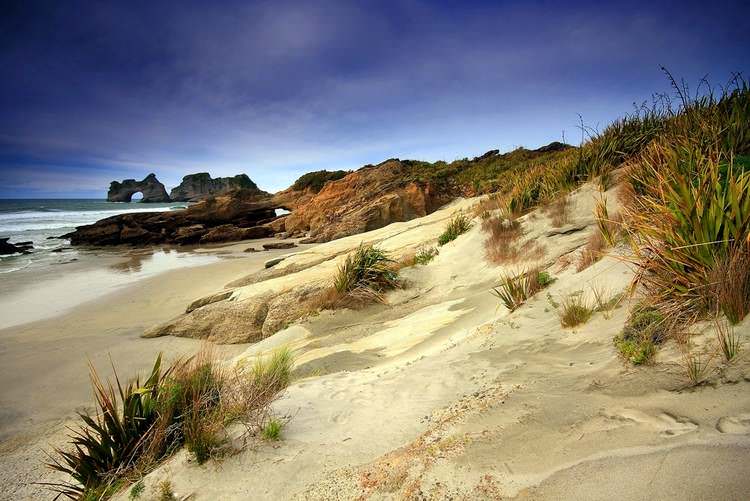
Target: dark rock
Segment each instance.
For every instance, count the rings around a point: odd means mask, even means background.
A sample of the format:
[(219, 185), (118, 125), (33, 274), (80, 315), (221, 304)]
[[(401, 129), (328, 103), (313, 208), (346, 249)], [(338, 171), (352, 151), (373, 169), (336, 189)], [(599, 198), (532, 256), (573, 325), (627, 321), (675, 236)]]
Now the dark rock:
[(271, 243), (263, 244), (263, 248), (267, 250), (278, 249), (288, 249), (296, 247), (296, 244), (292, 242), (274, 242), (276, 243)]
[(249, 247), (245, 249), (244, 252), (248, 253), (252, 253), (259, 252), (258, 249), (257, 249), (253, 247)]
[(27, 254), (33, 249), (33, 243), (29, 241), (25, 242), (20, 242), (15, 244), (9, 243), (9, 237), (4, 238), (0, 238), (0, 255), (9, 255), (18, 253)]
[(126, 179), (121, 182), (113, 181), (110, 186), (108, 193), (107, 200), (111, 202), (130, 202), (133, 194), (140, 192), (143, 194), (142, 202), (169, 202), (170, 199), (163, 184), (157, 180), (155, 174), (151, 173), (141, 181), (137, 181), (134, 179)]
[(245, 174), (241, 174), (231, 177), (223, 177), (212, 179), (209, 173), (198, 173), (184, 176), (180, 185), (172, 189), (170, 193), (170, 197), (172, 201), (198, 201), (206, 198), (210, 196), (222, 195), (234, 190), (245, 190), (255, 194), (268, 196), (269, 194), (260, 190), (254, 182)]

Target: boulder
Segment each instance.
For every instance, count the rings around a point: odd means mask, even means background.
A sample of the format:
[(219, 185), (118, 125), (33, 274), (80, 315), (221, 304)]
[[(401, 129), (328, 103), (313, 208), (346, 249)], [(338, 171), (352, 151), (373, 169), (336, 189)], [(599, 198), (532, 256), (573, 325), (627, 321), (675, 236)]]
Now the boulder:
[(143, 194), (142, 202), (169, 202), (170, 199), (163, 184), (157, 180), (155, 174), (151, 173), (141, 181), (137, 181), (134, 179), (126, 179), (121, 182), (115, 181), (111, 182), (107, 197), (107, 200), (111, 202), (130, 202), (134, 194), (139, 192)]
[(268, 237), (272, 233), (269, 228), (262, 226), (256, 226), (248, 228), (240, 228), (230, 224), (215, 227), (201, 237), (200, 242), (203, 243), (226, 242)]

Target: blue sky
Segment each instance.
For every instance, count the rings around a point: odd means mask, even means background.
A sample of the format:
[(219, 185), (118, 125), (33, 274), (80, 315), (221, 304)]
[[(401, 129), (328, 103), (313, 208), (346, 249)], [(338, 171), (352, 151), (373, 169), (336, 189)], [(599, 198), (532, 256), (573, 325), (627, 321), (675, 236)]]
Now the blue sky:
[(750, 76), (750, 9), (745, 2), (580, 2), (512, 1), (504, 2), (350, 1), (96, 2), (14, 0), (3, 2), (0, 34), (0, 197), (104, 197), (110, 180), (155, 174), (170, 188), (186, 174), (208, 170), (214, 176), (246, 173), (262, 188), (272, 192), (289, 186), (301, 173), (321, 169), (352, 169), (391, 157), (443, 160), (474, 156), (493, 148), (534, 147), (565, 137), (571, 142), (579, 141), (578, 114), (590, 125), (600, 127), (656, 93), (670, 90), (660, 64), (693, 85), (706, 74), (714, 84), (724, 84), (735, 70)]

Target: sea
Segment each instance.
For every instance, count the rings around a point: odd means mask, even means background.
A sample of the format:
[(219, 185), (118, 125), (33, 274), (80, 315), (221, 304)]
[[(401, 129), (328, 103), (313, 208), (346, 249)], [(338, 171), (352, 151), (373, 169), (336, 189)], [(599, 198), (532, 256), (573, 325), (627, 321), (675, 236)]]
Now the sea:
[(55, 238), (72, 231), (78, 226), (90, 224), (107, 217), (123, 213), (140, 212), (156, 212), (186, 209), (186, 203), (148, 203), (138, 202), (122, 203), (93, 199), (0, 199), (0, 237), (10, 237), (10, 243), (32, 241), (34, 248), (31, 254), (0, 256), (0, 274), (11, 273), (38, 264), (43, 264), (53, 256), (70, 255), (74, 253), (68, 240)]

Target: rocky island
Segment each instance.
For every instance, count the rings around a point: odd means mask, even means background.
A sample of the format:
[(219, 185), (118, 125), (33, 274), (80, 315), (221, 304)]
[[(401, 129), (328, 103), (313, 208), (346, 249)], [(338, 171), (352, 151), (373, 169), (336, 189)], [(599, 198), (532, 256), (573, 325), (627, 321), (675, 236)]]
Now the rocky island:
[(269, 195), (267, 193), (259, 190), (256, 184), (245, 174), (240, 174), (230, 177), (226, 177), (212, 178), (209, 173), (202, 173), (190, 174), (183, 177), (181, 184), (171, 190), (169, 197), (171, 201), (192, 202), (201, 200), (209, 196), (213, 196), (225, 194), (231, 191), (242, 189), (253, 191), (259, 194)]

